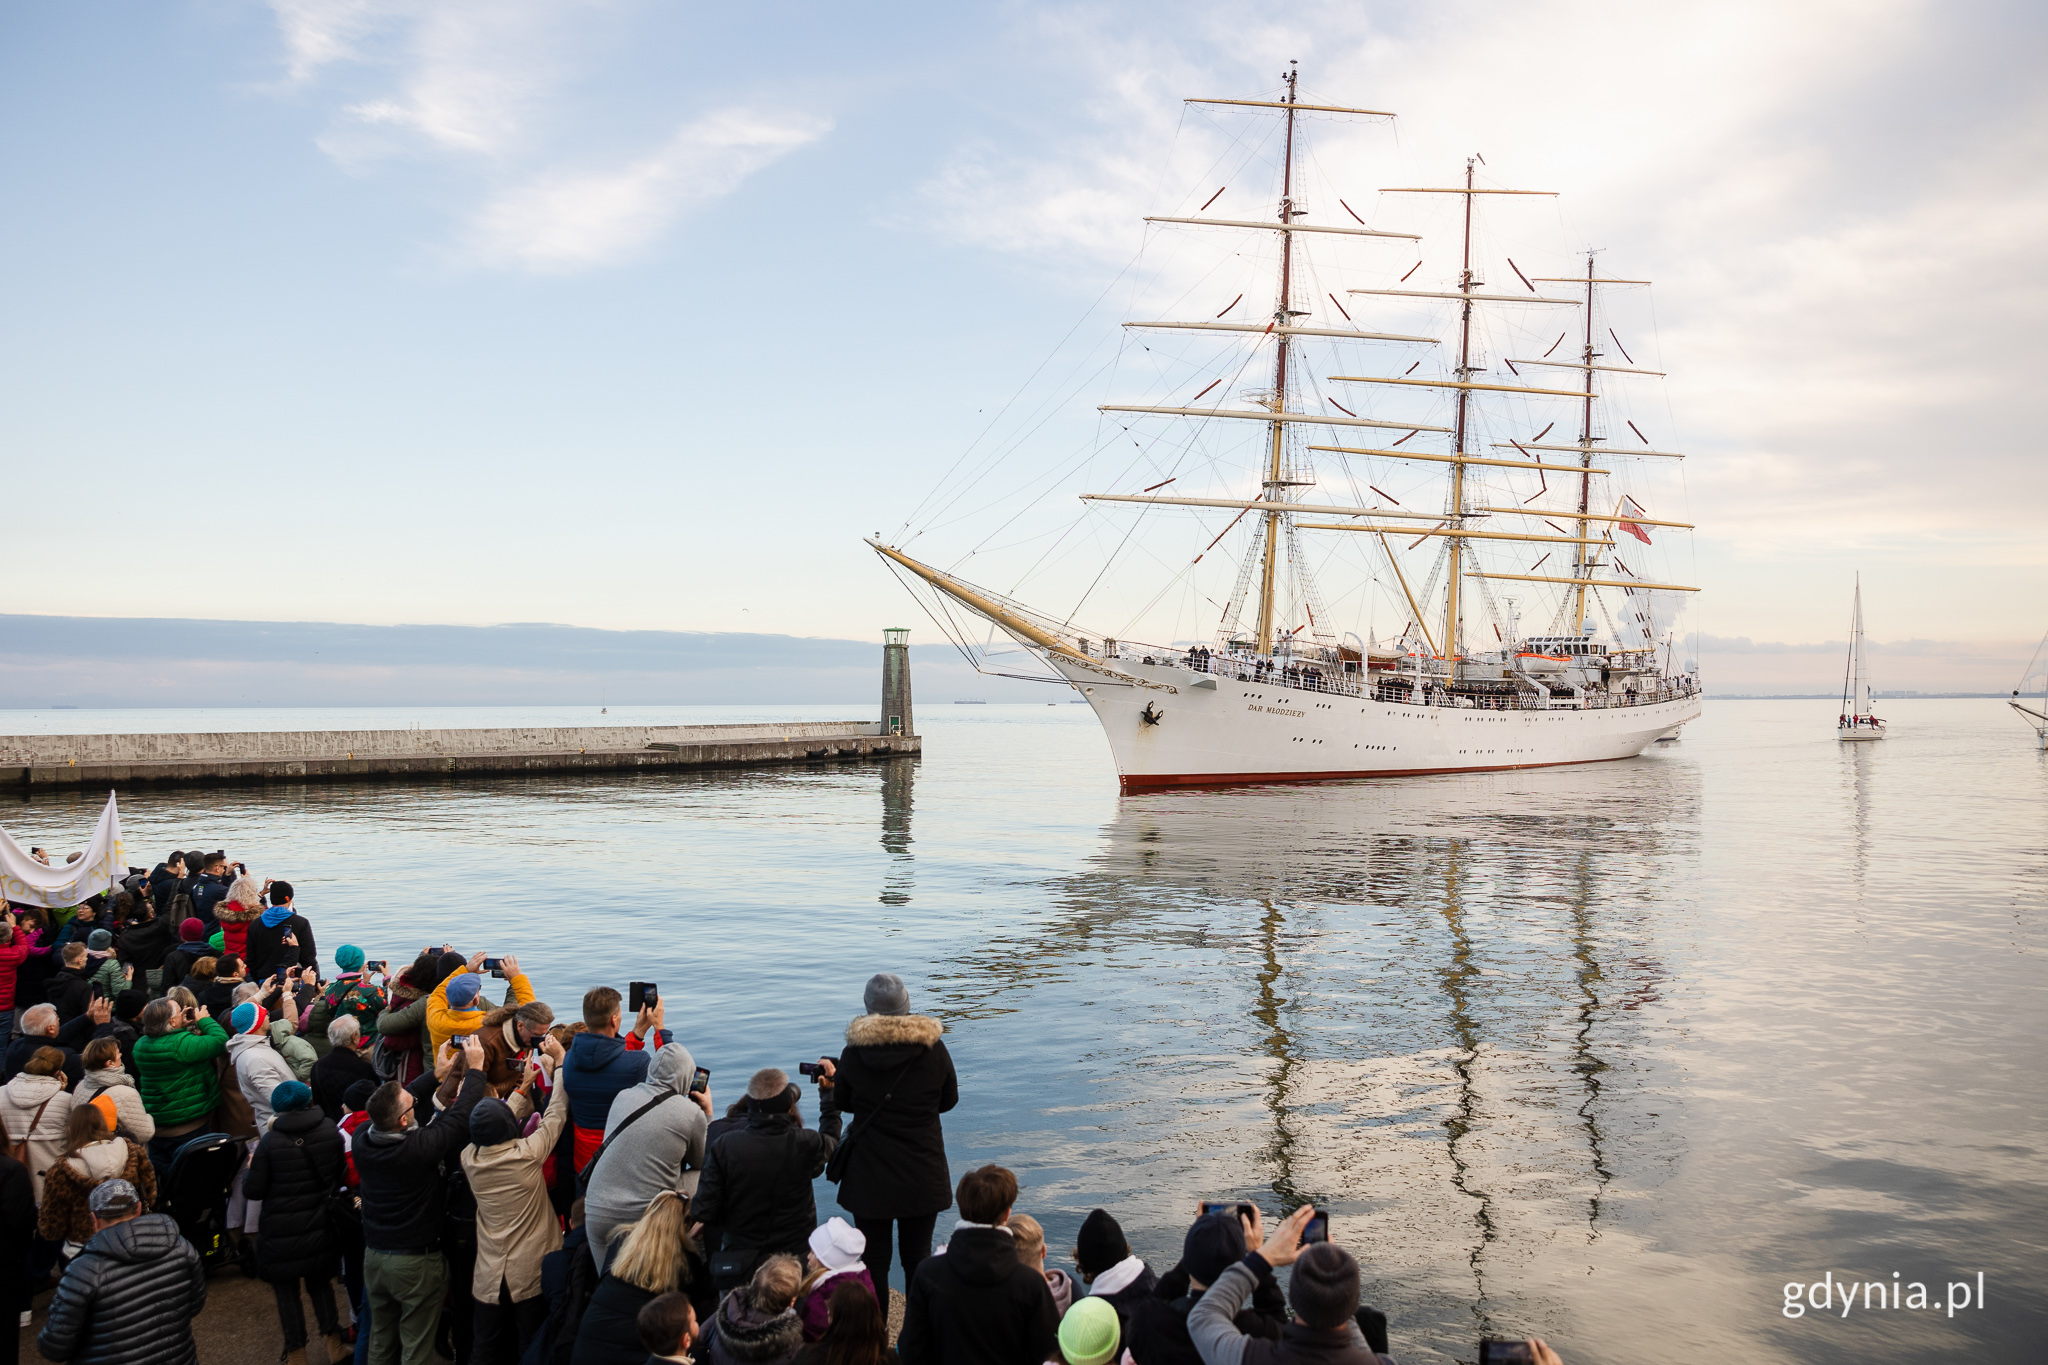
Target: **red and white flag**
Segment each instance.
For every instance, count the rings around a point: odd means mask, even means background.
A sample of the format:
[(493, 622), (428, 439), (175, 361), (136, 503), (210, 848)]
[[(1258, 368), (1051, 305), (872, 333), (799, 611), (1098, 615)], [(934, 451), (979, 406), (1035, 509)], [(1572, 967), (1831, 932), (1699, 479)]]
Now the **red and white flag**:
[[(1652, 543), (1651, 538), (1644, 528), (1631, 521), (1624, 520), (1619, 523), (1620, 529), (1632, 535), (1647, 545)], [(1641, 513), (1640, 505), (1635, 503), (1633, 498), (1625, 499), (1625, 506), (1634, 508), (1636, 512)]]

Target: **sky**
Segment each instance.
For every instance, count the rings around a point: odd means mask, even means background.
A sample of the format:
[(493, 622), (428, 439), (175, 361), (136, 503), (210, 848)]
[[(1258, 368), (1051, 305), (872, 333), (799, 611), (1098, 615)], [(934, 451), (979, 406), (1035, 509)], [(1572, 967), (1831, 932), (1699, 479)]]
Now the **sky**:
[[(2026, 403), (2040, 369), (2048, 206), (2048, 90), (2036, 79), (2048, 17), (2022, 4), (1295, 4), (1264, 22), (1231, 5), (704, 6), (634, 0), (404, 4), (389, 0), (176, 1), (0, 9), (0, 434), (17, 496), (0, 611), (16, 615), (474, 626), (537, 621), (598, 630), (759, 633), (869, 642), (884, 624), (938, 633), (860, 540), (875, 531), (1094, 630), (1186, 638), (1218, 593), (1185, 562), (1229, 517), (1084, 509), (1076, 492), (1138, 490), (1188, 439), (1165, 422), (1126, 433), (1094, 405), (1159, 401), (1220, 354), (1134, 340), (1120, 322), (1194, 304), (1264, 267), (1257, 248), (1139, 219), (1192, 212), (1221, 183), (1217, 213), (1271, 214), (1270, 123), (1184, 107), (1185, 96), (1270, 98), (1294, 59), (1308, 98), (1400, 115), (1312, 124), (1311, 220), (1424, 232), (1424, 246), (1368, 243), (1316, 258), (1331, 283), (1448, 279), (1456, 240), (1441, 207), (1376, 193), (1383, 186), (1449, 184), (1475, 152), (1492, 184), (1558, 191), (1559, 199), (1486, 208), (1483, 265), (1559, 274), (1588, 246), (1618, 275), (1657, 281), (1600, 316), (1668, 375), (1615, 401), (1683, 465), (1644, 473), (1643, 495), (1700, 530), (1659, 545), (1649, 567), (1706, 590), (1670, 617), (1720, 678), (1769, 680), (1840, 643), (1859, 571), (1869, 632), (1904, 663), (1894, 687), (2007, 687), (2048, 623), (2047, 479)], [(1383, 579), (1331, 602), (1361, 635), (1400, 626)], [(1229, 492), (1229, 447), (1202, 448), (1177, 491)], [(1496, 354), (1542, 339), (1548, 317), (1488, 335)], [(1349, 502), (1348, 473), (1322, 465), (1320, 495)], [(1201, 572), (1229, 577), (1233, 540)]]

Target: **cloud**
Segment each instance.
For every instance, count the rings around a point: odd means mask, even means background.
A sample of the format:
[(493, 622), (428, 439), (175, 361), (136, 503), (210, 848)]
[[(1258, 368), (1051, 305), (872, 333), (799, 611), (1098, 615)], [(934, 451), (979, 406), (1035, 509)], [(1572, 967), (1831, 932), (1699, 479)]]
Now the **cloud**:
[(479, 210), (472, 223), (470, 243), (475, 259), (485, 264), (514, 266), (537, 272), (569, 271), (617, 260), (645, 247), (679, 216), (732, 192), (746, 177), (783, 156), (824, 136), (832, 126), (829, 119), (735, 109), (714, 113), (683, 127), (667, 145), (653, 154), (610, 170), (569, 169), (541, 174), (498, 195)]
[(449, 258), (463, 264), (546, 273), (589, 269), (629, 259), (688, 212), (735, 191), (748, 175), (830, 131), (830, 120), (805, 112), (738, 104), (696, 115), (649, 153), (620, 153), (618, 146), (646, 145), (645, 133), (606, 129), (631, 103), (590, 97), (585, 88), (605, 32), (643, 19), (640, 5), (583, 0), (450, 0), (420, 7), (381, 0), (270, 0), (283, 44), (288, 90), (299, 95), (336, 97), (333, 119), (316, 144), (341, 166), (361, 175), (399, 159), (436, 165), (473, 200)]
[[(1563, 191), (1554, 206), (1481, 205), (1484, 277), (1512, 279), (1497, 250), (1549, 276), (1590, 243), (1619, 274), (1655, 278), (1658, 289), (1606, 305), (1634, 359), (1670, 380), (1610, 383), (1605, 421), (1629, 441), (1624, 418), (1693, 460), (1631, 490), (1664, 515), (1700, 524), (1700, 567), (1673, 564), (1671, 581), (1706, 584), (1714, 618), (1762, 633), (1821, 634), (1839, 608), (1850, 566), (1884, 566), (1893, 609), (1983, 639), (2006, 631), (2010, 594), (2040, 582), (2048, 551), (2036, 524), (2048, 484), (2022, 394), (2047, 356), (2035, 324), (2048, 293), (2033, 259), (2048, 228), (2048, 92), (2022, 74), (2020, 48), (2039, 37), (2040, 15), (1994, 4), (1734, 2), (1708, 10), (1579, 3), (1374, 7), (1305, 1), (1284, 23), (1244, 26), (1221, 0), (1199, 0), (1166, 29), (1112, 3), (1019, 11), (1015, 38), (1040, 95), (990, 114), (1006, 131), (972, 130), (922, 187), (924, 229), (1091, 298), (1144, 243), (1139, 270), (1077, 334), (1093, 344), (1117, 317), (1212, 317), (1246, 289), (1235, 318), (1269, 307), (1272, 260), (1252, 233), (1139, 225), (1143, 214), (1190, 215), (1219, 184), (1231, 185), (1210, 216), (1268, 217), (1278, 178), (1245, 154), (1264, 126), (1254, 111), (1182, 112), (1184, 95), (1270, 96), (1289, 58), (1301, 57), (1305, 99), (1398, 110), (1399, 127), (1310, 120), (1309, 223), (1346, 223), (1338, 193), (1375, 227), (1423, 231), (1424, 287), (1443, 287), (1455, 270), (1456, 223), (1434, 203), (1372, 194), (1379, 185), (1443, 185), (1479, 150), (1496, 185)], [(1192, 397), (1248, 349), (1148, 335), (1117, 353), (1114, 387), (1074, 394), (1072, 404)], [(1182, 428), (1157, 418), (1104, 428), (1102, 455), (1160, 451), (1131, 486), (1187, 474)], [(1296, 249), (1339, 286), (1388, 284), (1414, 257), (1304, 243)], [(1487, 357), (1533, 353), (1515, 318), (1484, 340)], [(1392, 331), (1440, 330), (1445, 319), (1403, 316), (1383, 299), (1370, 315)], [(1357, 474), (1409, 501), (1426, 480), (1391, 482), (1364, 466)], [(1208, 477), (1246, 467), (1226, 448)], [(1296, 306), (1327, 308), (1324, 282)], [(1317, 469), (1334, 489), (1346, 472)]]

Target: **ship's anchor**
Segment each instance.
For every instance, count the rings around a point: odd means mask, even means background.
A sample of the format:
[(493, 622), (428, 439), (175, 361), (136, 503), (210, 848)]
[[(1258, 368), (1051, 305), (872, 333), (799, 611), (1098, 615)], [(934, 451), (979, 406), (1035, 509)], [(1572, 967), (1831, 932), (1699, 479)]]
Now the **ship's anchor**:
[(1155, 711), (1153, 704), (1149, 702), (1139, 716), (1144, 724), (1154, 726), (1158, 725), (1164, 713)]

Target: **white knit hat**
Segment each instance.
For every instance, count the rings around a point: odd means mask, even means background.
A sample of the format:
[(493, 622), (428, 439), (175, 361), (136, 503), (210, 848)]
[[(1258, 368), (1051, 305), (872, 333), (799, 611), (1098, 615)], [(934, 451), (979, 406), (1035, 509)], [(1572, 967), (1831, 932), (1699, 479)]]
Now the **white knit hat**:
[(858, 1266), (866, 1244), (865, 1235), (841, 1218), (836, 1216), (816, 1228), (810, 1236), (808, 1245), (823, 1266), (832, 1271), (846, 1271)]

